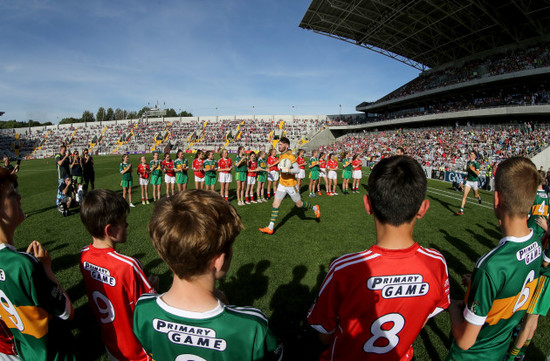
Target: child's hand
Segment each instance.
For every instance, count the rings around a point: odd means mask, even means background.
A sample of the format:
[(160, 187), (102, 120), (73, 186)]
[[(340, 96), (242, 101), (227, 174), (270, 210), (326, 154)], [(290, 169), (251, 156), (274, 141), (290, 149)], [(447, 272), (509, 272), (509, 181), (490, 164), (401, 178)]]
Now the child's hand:
[(151, 274), (148, 278), (149, 282), (154, 289), (158, 292), (158, 290), (160, 283), (160, 279), (157, 275)]
[(31, 254), (39, 260), (43, 264), (44, 268), (49, 269), (51, 269), (51, 257), (49, 254), (39, 242), (35, 240), (35, 241), (31, 242), (26, 252)]
[(470, 283), (472, 274), (465, 274), (462, 276), (462, 280), (461, 282), (463, 286), (468, 286)]
[(536, 220), (536, 224), (540, 226), (545, 232), (548, 230), (548, 225), (547, 220), (543, 217), (538, 217)]

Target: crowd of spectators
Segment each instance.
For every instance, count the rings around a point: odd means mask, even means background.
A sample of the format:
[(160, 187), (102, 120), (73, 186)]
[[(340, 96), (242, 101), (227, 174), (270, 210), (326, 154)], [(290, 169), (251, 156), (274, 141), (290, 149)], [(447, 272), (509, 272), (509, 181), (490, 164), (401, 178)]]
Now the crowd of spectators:
[(442, 70), (425, 72), (415, 79), (407, 84), (377, 101), (381, 102), (433, 89), (469, 81), (481, 78), (495, 76), (518, 71), (550, 66), (550, 44), (543, 44), (525, 49), (510, 51), (504, 54), (495, 54), (482, 59), (476, 59), (464, 63), (460, 63)]
[(321, 151), (339, 154), (346, 150), (360, 155), (375, 162), (386, 156), (395, 154), (398, 147), (403, 147), (407, 154), (418, 160), (422, 165), (450, 170), (463, 170), (468, 153), (472, 149), (479, 153), (482, 165), (498, 163), (505, 158), (512, 156), (522, 156), (531, 157), (550, 145), (550, 127), (546, 125), (537, 125), (536, 127), (529, 123), (518, 125), (491, 125), (456, 127), (435, 127), (419, 129), (402, 129), (387, 131), (364, 132), (349, 134), (330, 145), (321, 147)]

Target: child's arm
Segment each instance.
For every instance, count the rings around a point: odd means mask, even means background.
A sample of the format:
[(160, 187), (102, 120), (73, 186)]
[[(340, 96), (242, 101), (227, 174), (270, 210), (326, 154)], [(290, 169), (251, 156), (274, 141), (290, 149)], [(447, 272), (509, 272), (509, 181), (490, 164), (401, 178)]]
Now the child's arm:
[(472, 324), (465, 320), (463, 315), (464, 303), (463, 301), (452, 300), (448, 310), (450, 317), (452, 333), (458, 347), (464, 350), (467, 350), (474, 345), (482, 326), (477, 326)]

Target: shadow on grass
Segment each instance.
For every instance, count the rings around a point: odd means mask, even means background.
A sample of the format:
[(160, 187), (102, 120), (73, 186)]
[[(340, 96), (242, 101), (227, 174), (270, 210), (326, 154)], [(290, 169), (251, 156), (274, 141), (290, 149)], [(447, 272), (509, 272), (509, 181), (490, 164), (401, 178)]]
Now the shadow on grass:
[[(291, 209), (279, 223), (275, 226), (274, 231), (275, 231), (284, 225), (287, 221), (291, 219), (292, 217), (297, 216), (302, 220), (311, 220), (315, 221), (319, 223), (320, 219), (316, 218), (313, 213), (313, 210), (307, 210), (307, 211), (301, 208), (295, 206), (291, 208)], [(306, 216), (306, 212), (308, 212), (313, 215), (313, 217), (309, 216)]]
[(270, 303), (270, 308), (272, 311), (272, 315), (270, 319), (270, 327), (275, 334), (280, 338), (285, 348), (285, 360), (317, 360), (320, 353), (324, 348), (319, 339), (317, 332), (310, 327), (306, 319), (308, 311), (314, 301), (316, 295), (312, 293), (307, 285), (301, 283), (307, 272), (307, 267), (303, 265), (294, 266), (292, 279), (288, 284), (284, 284), (278, 287), (273, 296)]
[(76, 266), (77, 267), (79, 266), (80, 258), (80, 253), (76, 254), (70, 253), (57, 257), (53, 260), (51, 268), (54, 273), (55, 274), (60, 271), (66, 269)]
[(77, 351), (78, 360), (90, 361), (99, 359), (103, 355), (105, 354), (105, 347), (101, 339), (99, 325), (93, 314), (88, 302), (75, 310), (75, 316), (72, 322), (72, 328), (79, 330), (78, 334), (75, 338), (75, 347)]
[[(460, 278), (457, 281), (454, 277), (449, 277), (451, 293), (451, 298), (456, 299), (463, 299), (465, 294), (464, 288), (461, 284), (462, 280), (462, 275), (472, 273), (473, 269), (468, 269), (461, 261), (450, 252), (444, 250), (440, 250), (441, 253), (445, 258), (449, 269), (454, 271)], [(434, 248), (435, 244), (430, 244), (430, 247)]]
[(493, 248), (495, 247), (497, 242), (502, 238), (502, 235), (500, 229), (496, 226), (495, 225), (493, 229), (479, 223), (475, 225), (480, 228), (488, 235), (490, 239), (494, 240), (491, 244), (493, 245), (489, 248)]
[(444, 235), (449, 244), (456, 248), (459, 252), (460, 251), (466, 255), (468, 259), (477, 260), (481, 255), (471, 248), (470, 245), (461, 239), (453, 236), (445, 229), (440, 229), (440, 233)]
[(221, 279), (219, 282), (219, 288), (225, 293), (230, 304), (240, 306), (248, 306), (253, 304), (254, 300), (259, 299), (265, 295), (268, 288), (269, 278), (264, 274), (271, 264), (271, 262), (267, 260), (260, 260), (257, 264), (251, 263), (246, 264), (240, 267), (235, 276), (228, 279)]
[(52, 206), (50, 206), (46, 207), (26, 213), (27, 217), (33, 216), (39, 214), (46, 212), (52, 209), (56, 209), (58, 207), (54, 205)]
[(431, 201), (436, 201), (446, 208), (451, 212), (454, 214), (458, 210), (455, 205), (452, 204), (443, 200), (442, 199), (428, 194), (428, 198), (429, 197)]
[[(475, 240), (477, 241), (484, 246), (489, 249), (493, 249), (496, 245), (492, 240), (470, 229), (465, 229), (465, 231), (473, 235)], [(498, 238), (493, 238), (497, 240), (501, 238), (500, 237)]]

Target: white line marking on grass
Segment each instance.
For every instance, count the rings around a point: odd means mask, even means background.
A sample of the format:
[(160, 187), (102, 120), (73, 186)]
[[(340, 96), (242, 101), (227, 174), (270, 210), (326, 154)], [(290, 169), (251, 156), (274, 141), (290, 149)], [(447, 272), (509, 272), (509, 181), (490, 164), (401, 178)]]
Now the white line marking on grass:
[[(437, 195), (454, 199), (460, 202), (462, 200), (462, 196), (458, 197), (454, 196), (452, 196), (453, 192), (446, 191), (431, 187), (428, 187), (428, 193), (438, 194)], [(467, 203), (469, 203), (473, 205), (481, 206), (481, 207), (489, 209), (494, 209), (492, 208), (494, 207), (483, 204), (479, 204), (477, 200), (472, 200), (474, 199), (467, 198)], [(457, 207), (461, 206), (460, 205), (459, 203)]]

